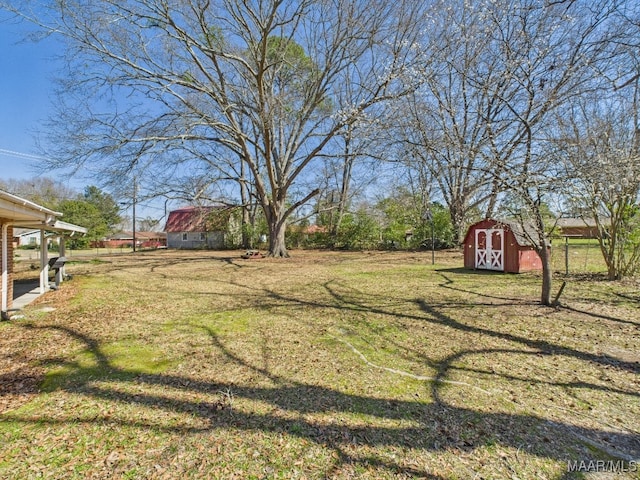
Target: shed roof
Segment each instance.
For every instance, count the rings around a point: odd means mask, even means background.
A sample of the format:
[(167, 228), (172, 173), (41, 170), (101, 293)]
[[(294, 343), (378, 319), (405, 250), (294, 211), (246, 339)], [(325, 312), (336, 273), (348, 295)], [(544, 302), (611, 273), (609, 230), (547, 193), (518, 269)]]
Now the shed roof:
[(536, 238), (537, 234), (536, 230), (532, 222), (525, 222), (524, 225), (517, 221), (513, 220), (497, 220), (502, 224), (508, 226), (511, 231), (514, 235), (518, 243), (519, 244), (525, 246), (533, 246), (530, 238)]
[[(533, 245), (531, 238), (537, 238), (537, 232), (532, 222), (525, 222), (524, 225), (515, 220), (499, 219), (485, 219), (470, 226), (469, 232), (475, 226), (484, 222), (491, 222), (498, 226), (502, 225), (508, 228), (513, 234), (519, 245), (532, 247)], [(468, 240), (465, 237), (465, 242)]]
[(208, 216), (212, 211), (229, 208), (224, 206), (191, 206), (171, 211), (167, 220), (164, 231), (168, 233), (195, 232), (204, 232), (209, 230), (206, 225)]

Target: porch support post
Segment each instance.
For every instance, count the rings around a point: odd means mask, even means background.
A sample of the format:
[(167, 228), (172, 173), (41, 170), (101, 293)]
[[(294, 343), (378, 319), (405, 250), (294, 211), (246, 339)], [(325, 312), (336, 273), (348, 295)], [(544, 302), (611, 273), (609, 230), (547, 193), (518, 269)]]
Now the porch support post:
[[(63, 282), (65, 275), (65, 268), (64, 264), (57, 270), (56, 275), (56, 286), (59, 286)], [(61, 258), (66, 256), (65, 236), (60, 234), (59, 241), (59, 257)]]
[(1, 313), (3, 318), (7, 317), (8, 303), (8, 225), (7, 223), (3, 223), (2, 226), (2, 266), (1, 289)]
[(40, 284), (39, 288), (40, 294), (44, 294), (49, 288), (48, 271), (49, 273), (48, 258), (48, 249), (47, 249), (45, 233), (44, 229), (41, 229), (40, 232), (41, 261), (40, 280)]

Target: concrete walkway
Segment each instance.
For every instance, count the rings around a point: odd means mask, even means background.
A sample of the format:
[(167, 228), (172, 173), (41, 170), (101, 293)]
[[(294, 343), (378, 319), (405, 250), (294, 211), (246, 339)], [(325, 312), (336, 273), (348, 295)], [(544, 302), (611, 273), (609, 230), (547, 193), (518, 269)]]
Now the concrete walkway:
[(41, 295), (39, 287), (39, 282), (14, 282), (13, 299), (13, 304), (9, 312), (19, 310), (31, 303)]

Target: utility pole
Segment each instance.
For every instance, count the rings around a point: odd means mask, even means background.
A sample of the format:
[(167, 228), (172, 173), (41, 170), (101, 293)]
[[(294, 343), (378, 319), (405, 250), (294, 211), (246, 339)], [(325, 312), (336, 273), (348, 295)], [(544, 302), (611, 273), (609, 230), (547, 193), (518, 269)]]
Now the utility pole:
[(435, 230), (434, 228), (435, 224), (432, 211), (429, 206), (426, 206), (422, 218), (424, 220), (431, 223), (431, 249), (432, 265), (435, 265)]
[(132, 214), (132, 218), (133, 226), (132, 230), (133, 242), (133, 252), (136, 253), (136, 209), (137, 189), (137, 185), (135, 176), (134, 175), (133, 186), (133, 193)]
[[(132, 250), (135, 254), (136, 250), (136, 214), (137, 192), (137, 183), (135, 175), (133, 179), (133, 184), (132, 209)], [(120, 202), (120, 206), (121, 205), (128, 207), (128, 202)]]

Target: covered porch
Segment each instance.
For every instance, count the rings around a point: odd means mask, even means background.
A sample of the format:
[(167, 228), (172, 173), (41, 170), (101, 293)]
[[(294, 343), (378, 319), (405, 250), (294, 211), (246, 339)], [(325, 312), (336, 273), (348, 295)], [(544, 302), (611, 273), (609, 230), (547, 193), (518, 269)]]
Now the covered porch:
[[(59, 240), (59, 257), (63, 258), (65, 254), (65, 238), (77, 234), (86, 234), (86, 228), (61, 221), (62, 213), (57, 212), (6, 192), (0, 191), (1, 261), (2, 274), (1, 281), (1, 313), (3, 320), (10, 317), (10, 311), (23, 307), (27, 301), (31, 301), (51, 288), (49, 280), (49, 273), (50, 265), (46, 239), (46, 233), (58, 234)], [(13, 245), (13, 227), (30, 228), (40, 231), (40, 261), (39, 282), (35, 287), (16, 299), (14, 304), (13, 265), (14, 258)], [(65, 276), (63, 263), (56, 271), (55, 284), (59, 285)]]

